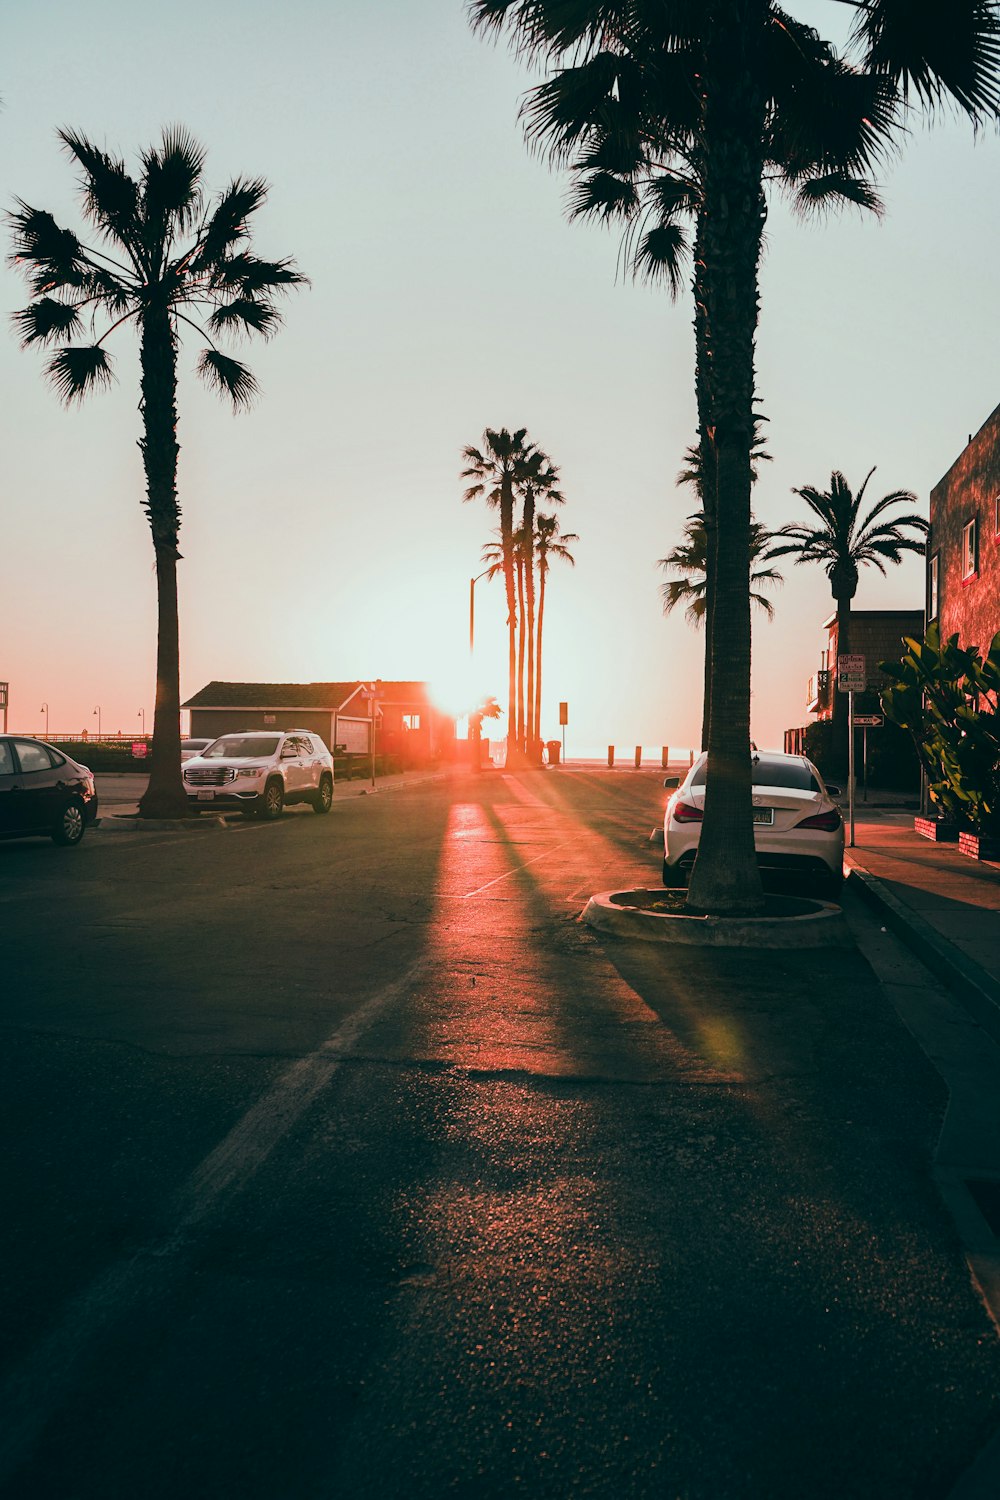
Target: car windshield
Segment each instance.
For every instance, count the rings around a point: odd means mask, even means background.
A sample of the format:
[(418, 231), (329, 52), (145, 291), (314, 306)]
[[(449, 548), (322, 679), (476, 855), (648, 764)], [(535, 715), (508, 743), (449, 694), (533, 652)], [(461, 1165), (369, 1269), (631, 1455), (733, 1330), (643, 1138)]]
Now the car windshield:
[[(754, 786), (769, 786), (803, 791), (820, 792), (821, 787), (808, 763), (797, 759), (755, 754), (753, 758), (752, 782)], [(698, 787), (706, 785), (707, 759), (695, 770), (691, 786)]]
[(275, 754), (279, 741), (277, 735), (248, 736), (244, 735), (228, 735), (217, 740), (202, 752), (203, 758), (268, 758)]

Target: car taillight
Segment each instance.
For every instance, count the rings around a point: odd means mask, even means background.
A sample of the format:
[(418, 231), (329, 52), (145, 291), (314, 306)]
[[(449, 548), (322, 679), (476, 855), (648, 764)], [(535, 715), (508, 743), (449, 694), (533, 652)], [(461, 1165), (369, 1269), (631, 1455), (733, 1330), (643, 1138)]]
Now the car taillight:
[(680, 823), (688, 823), (701, 822), (703, 818), (703, 811), (696, 806), (682, 802), (678, 802), (673, 806), (672, 815), (674, 820)]
[(794, 826), (800, 828), (808, 828), (831, 832), (836, 832), (841, 825), (841, 817), (838, 809), (832, 809), (827, 812), (810, 816), (802, 820)]

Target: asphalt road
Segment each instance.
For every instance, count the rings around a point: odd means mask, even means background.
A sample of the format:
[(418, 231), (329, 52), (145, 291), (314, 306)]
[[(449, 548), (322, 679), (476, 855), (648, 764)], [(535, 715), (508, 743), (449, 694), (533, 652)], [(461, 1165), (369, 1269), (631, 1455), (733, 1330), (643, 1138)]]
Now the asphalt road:
[(576, 920), (592, 890), (656, 883), (659, 854), (646, 843), (663, 798), (657, 775), (562, 772), (468, 778), (337, 803), (327, 819), (297, 809), (276, 824), (166, 833), (92, 830), (76, 851), (30, 842), (0, 845), (3, 1274), (0, 1278), (0, 1489), (5, 1496), (68, 1500), (198, 1497), (674, 1497), (683, 1500), (944, 1496), (1000, 1419), (1000, 1350), (926, 1170), (946, 1097), (859, 954), (731, 954), (601, 940)]

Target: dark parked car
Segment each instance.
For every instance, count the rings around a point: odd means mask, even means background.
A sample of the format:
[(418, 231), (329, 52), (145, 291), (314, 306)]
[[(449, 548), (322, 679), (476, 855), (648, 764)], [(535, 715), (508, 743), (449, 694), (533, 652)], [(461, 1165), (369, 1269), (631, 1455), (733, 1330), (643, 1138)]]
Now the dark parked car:
[(92, 772), (40, 740), (17, 735), (0, 735), (0, 838), (49, 835), (58, 845), (75, 845), (81, 840), (87, 826), (97, 817), (98, 800)]

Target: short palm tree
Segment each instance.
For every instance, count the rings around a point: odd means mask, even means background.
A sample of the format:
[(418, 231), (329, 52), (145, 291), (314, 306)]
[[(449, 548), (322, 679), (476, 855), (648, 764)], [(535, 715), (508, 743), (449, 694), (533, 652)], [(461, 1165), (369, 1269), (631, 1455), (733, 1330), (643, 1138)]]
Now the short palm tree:
[(873, 565), (885, 575), (887, 561), (899, 565), (905, 552), (924, 553), (928, 522), (915, 511), (890, 518), (885, 514), (894, 507), (916, 505), (918, 497), (910, 490), (894, 490), (879, 499), (862, 518), (861, 511), (867, 485), (876, 471), (873, 466), (855, 495), (840, 471), (833, 471), (829, 490), (822, 491), (811, 485), (793, 489), (813, 511), (819, 525), (787, 524), (774, 533), (767, 557), (793, 556), (796, 564), (815, 562), (823, 564), (837, 609), (839, 654), (850, 653), (850, 613), (862, 566)]
[[(684, 540), (656, 564), (667, 572), (680, 573), (680, 577), (668, 580), (660, 586), (664, 615), (670, 614), (678, 604), (685, 604), (685, 619), (695, 628), (703, 624), (707, 606), (707, 552), (705, 524), (700, 512), (687, 518), (683, 530)], [(770, 568), (752, 568), (750, 601), (772, 619), (774, 611), (773, 602), (754, 589), (759, 587), (778, 584), (783, 581), (779, 572)], [(768, 558), (771, 534), (762, 524), (754, 520), (751, 524), (751, 563)]]
[[(281, 322), (274, 298), (305, 282), (290, 260), (265, 261), (250, 254), (250, 218), (266, 199), (267, 187), (260, 179), (237, 179), (209, 203), (202, 184), (204, 152), (183, 130), (165, 130), (160, 144), (141, 153), (141, 175), (130, 177), (124, 164), (73, 131), (58, 132), (64, 147), (80, 169), (84, 213), (96, 233), (97, 245), (84, 242), (44, 212), (19, 201), (12, 220), (15, 262), (27, 278), (32, 301), (14, 317), (24, 345), (56, 345), (45, 371), (56, 392), (67, 405), (112, 382), (113, 366), (104, 341), (120, 326), (133, 322), (140, 337), (142, 452), (146, 484), (144, 508), (151, 530), (156, 561), (158, 625), (154, 737), (148, 788), (140, 803), (140, 815), (153, 818), (188, 814), (180, 767), (180, 688), (176, 566), (181, 512), (177, 497), (177, 356), (182, 329), (195, 329), (207, 342), (198, 359), (198, 373), (238, 409), (247, 405), (257, 390), (251, 370), (216, 346), (220, 336), (272, 335)], [(96, 338), (97, 318), (103, 315), (110, 325)]]
[(538, 514), (535, 528), (535, 552), (537, 560), (539, 588), (536, 649), (536, 672), (534, 686), (534, 720), (537, 727), (536, 731), (540, 736), (542, 689), (542, 660), (544, 617), (547, 579), (552, 560), (562, 561), (575, 567), (575, 560), (570, 550), (570, 545), (579, 541), (579, 536), (574, 533), (560, 533), (560, 525), (557, 515)]
[[(918, 497), (909, 490), (894, 490), (879, 499), (862, 518), (861, 511), (867, 485), (875, 471), (873, 466), (855, 495), (840, 471), (833, 471), (829, 490), (822, 491), (810, 485), (792, 490), (804, 500), (820, 524), (810, 525), (787, 524), (774, 534), (766, 557), (793, 556), (796, 564), (815, 562), (822, 564), (830, 582), (837, 613), (837, 653), (849, 655), (851, 606), (858, 587), (860, 567), (873, 564), (885, 575), (887, 561), (899, 565), (905, 552), (924, 553), (928, 522), (915, 511), (890, 518), (885, 513), (898, 506), (916, 505)], [(847, 746), (847, 695), (837, 692), (834, 697), (835, 751), (838, 762), (843, 761)]]

